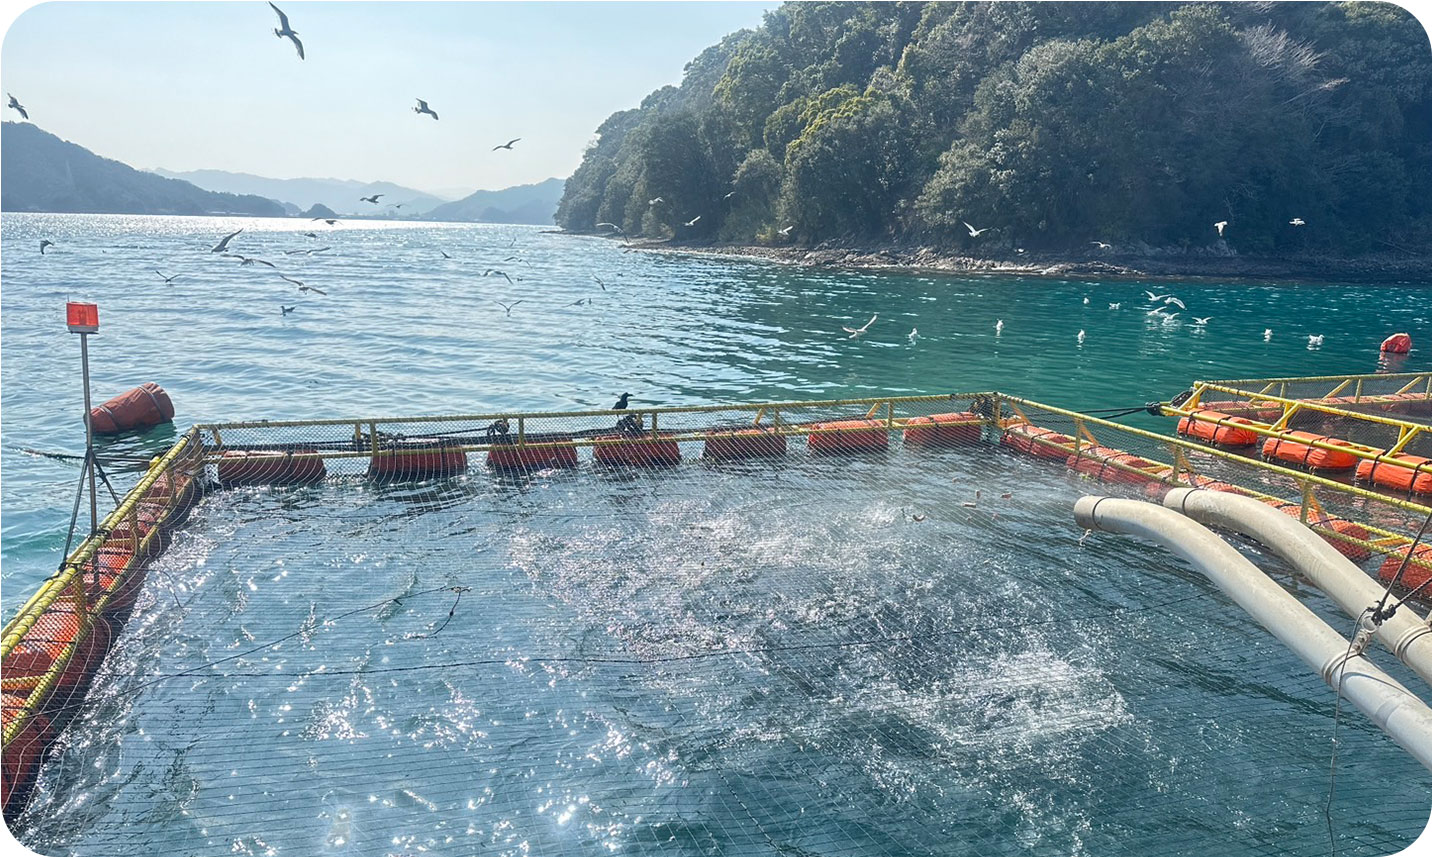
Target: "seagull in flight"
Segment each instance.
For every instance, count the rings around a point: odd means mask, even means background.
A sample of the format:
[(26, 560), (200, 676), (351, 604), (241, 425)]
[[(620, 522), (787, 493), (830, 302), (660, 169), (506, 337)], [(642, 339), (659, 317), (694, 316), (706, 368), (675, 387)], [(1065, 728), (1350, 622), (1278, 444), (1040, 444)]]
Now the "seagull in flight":
[(516, 306), (524, 302), (523, 300), (519, 300), (510, 304), (506, 304), (499, 301), (494, 301), (496, 303), (504, 308), (507, 316), (510, 316), (512, 309)]
[(662, 197), (659, 196), (649, 200), (649, 206), (659, 204), (665, 201)]
[(622, 229), (614, 223), (606, 222), (600, 222), (595, 224), (595, 228), (607, 228), (622, 236), (624, 239), (627, 237)]
[(311, 221), (322, 221), (326, 223), (331, 226), (336, 225), (339, 221), (336, 219), (329, 219), (321, 217), (316, 217), (311, 219)]
[(45, 255), (46, 248), (52, 246), (56, 246), (54, 242), (48, 239), (42, 239), (40, 242), (40, 251), (42, 255)]
[(1108, 243), (1099, 241), (1090, 241), (1091, 244), (1096, 246), (1102, 250), (1107, 250), (1112, 248), (1112, 245)]
[(589, 299), (581, 298), (567, 305), (569, 306), (581, 306), (588, 302)]
[(1228, 225), (1228, 221), (1220, 221), (1213, 224), (1217, 231), (1219, 236), (1222, 238), (1225, 227)]
[(1155, 316), (1164, 315), (1165, 311), (1161, 307), (1157, 307), (1147, 311), (1145, 315), (1150, 317)]
[(728, 193), (722, 197), (723, 200), (727, 200), (736, 195), (736, 190)]
[(412, 108), (415, 113), (420, 114), (426, 114), (431, 115), (436, 122), (439, 118), (437, 113), (431, 109), (426, 101), (422, 99), (415, 99), (418, 105)]
[(1172, 304), (1179, 306), (1182, 309), (1187, 309), (1184, 303), (1177, 297), (1171, 295), (1165, 297), (1164, 303), (1167, 305)]
[(182, 276), (180, 275), (166, 276), (156, 269), (154, 272), (162, 278), (166, 285), (172, 285), (174, 280)]
[(521, 140), (523, 138), (513, 138), (513, 139), (504, 144), (493, 147), (492, 151), (496, 151), (500, 149), (512, 150), (513, 144)]
[(989, 230), (989, 227), (977, 229), (967, 222), (962, 220), (963, 225), (965, 225), (971, 237), (977, 237), (984, 232)]
[(224, 237), (211, 251), (215, 253), (224, 253), (227, 249), (230, 241), (244, 230), (240, 229)]
[(15, 97), (7, 92), (8, 100), (9, 98), (8, 107), (9, 107), (18, 111), (24, 120), (29, 120), (28, 112), (26, 110)]
[(1290, 221), (1289, 220), (1290, 225), (1297, 227), (1302, 226), (1307, 224), (1302, 218), (1296, 217)]
[(367, 202), (373, 204), (378, 204), (378, 200), (386, 194), (380, 193), (376, 193), (371, 196), (365, 197), (360, 197), (360, 201)]
[(1194, 317), (1194, 321), (1197, 326), (1205, 326), (1213, 317)]
[(1109, 303), (1109, 309), (1114, 310), (1118, 310), (1122, 307), (1120, 302), (1115, 302), (1113, 303)]
[(866, 324), (859, 328), (842, 327), (843, 330), (850, 334), (849, 339), (854, 339), (865, 333), (874, 321), (878, 318), (878, 314), (874, 314)]
[(290, 39), (296, 48), (298, 55), (301, 60), (305, 59), (303, 45), (297, 37), (297, 32), (292, 30), (287, 17), (277, 6), (270, 2), (269, 4), (278, 16), (280, 27), (274, 30), (275, 35), (280, 38), (286, 37)]
[(281, 304), (280, 306), (281, 310), (281, 315), (285, 316), (292, 312), (296, 309), (296, 306), (285, 306)]
[(594, 275), (592, 277), (598, 284), (604, 292), (607, 291), (604, 281)]
[(317, 294), (326, 296), (326, 292), (315, 287), (308, 286), (303, 282), (299, 280), (291, 278), (281, 274), (281, 278), (297, 286), (300, 292), (313, 292)]
[(1320, 334), (1321, 335), (1308, 335), (1308, 345), (1310, 349), (1323, 345), (1324, 339), (1324, 335)]
[(794, 228), (794, 225), (790, 225), (782, 229), (777, 232), (784, 237), (789, 237), (791, 232)]
[(444, 251), (440, 249), (440, 253), (444, 258), (449, 260), (453, 258)]
[(247, 266), (256, 263), (263, 264), (276, 269), (276, 264), (254, 257), (246, 257), (241, 254), (229, 253), (222, 253), (221, 256), (229, 258), (235, 258), (240, 260), (240, 266)]
[(488, 269), (484, 271), (483, 276), (500, 275), (507, 279), (510, 284), (513, 283), (513, 278), (501, 270), (493, 269)]
[(691, 220), (684, 223), (684, 226), (689, 227), (694, 227), (699, 220), (701, 219), (701, 215), (698, 215)]
[(1167, 294), (1163, 295), (1157, 295), (1147, 290), (1143, 293), (1145, 293), (1151, 302), (1156, 302), (1164, 300), (1172, 296)]
[(304, 235), (309, 238), (314, 239), (318, 237), (315, 232), (305, 232)]

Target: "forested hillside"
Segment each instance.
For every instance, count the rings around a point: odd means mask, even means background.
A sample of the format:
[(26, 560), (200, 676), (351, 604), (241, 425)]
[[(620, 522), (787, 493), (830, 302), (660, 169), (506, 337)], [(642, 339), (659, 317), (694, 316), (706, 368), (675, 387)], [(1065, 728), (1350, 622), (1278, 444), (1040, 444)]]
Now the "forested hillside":
[[(566, 188), (556, 219), (567, 230), (590, 231), (609, 221), (633, 236), (807, 245), (823, 241), (921, 243), (972, 252), (1093, 250), (1097, 240), (1125, 249), (1206, 247), (1255, 254), (1299, 251), (1427, 253), (1430, 238), (1430, 41), (1416, 20), (1394, 5), (1369, 3), (809, 3), (787, 3), (767, 16), (759, 30), (734, 33), (689, 62), (681, 86), (664, 88), (605, 120)], [(972, 238), (962, 220), (985, 232)], [(1227, 221), (1222, 240), (1212, 224)]]

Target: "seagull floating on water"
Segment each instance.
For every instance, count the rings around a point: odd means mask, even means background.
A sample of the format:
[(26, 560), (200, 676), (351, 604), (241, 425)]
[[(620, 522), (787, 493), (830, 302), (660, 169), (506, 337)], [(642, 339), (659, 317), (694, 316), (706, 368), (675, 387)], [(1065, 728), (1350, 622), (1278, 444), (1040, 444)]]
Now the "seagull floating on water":
[(1213, 317), (1194, 317), (1194, 323), (1198, 326), (1205, 326)]
[(843, 326), (842, 329), (850, 334), (849, 339), (854, 339), (865, 333), (874, 321), (878, 319), (878, 314), (874, 314), (866, 324), (859, 328), (852, 328)]
[(46, 248), (52, 246), (56, 246), (54, 242), (48, 239), (41, 239), (39, 248), (42, 255), (45, 255)]
[(1324, 341), (1324, 335), (1309, 335), (1308, 340), (1309, 348), (1314, 348), (1322, 345)]
[(913, 344), (918, 337), (918, 332), (916, 327), (913, 327), (911, 332), (908, 335), (908, 340)]
[(1302, 218), (1296, 217), (1290, 221), (1289, 220), (1290, 225), (1297, 227), (1301, 226), (1306, 225), (1305, 221)]
[(281, 315), (285, 316), (295, 310), (297, 306), (285, 306), (281, 304), (280, 306), (281, 310)]
[(439, 120), (438, 114), (430, 108), (427, 102), (420, 98), (416, 100), (418, 105), (412, 108), (415, 113), (420, 114), (430, 114), (435, 121)]
[(967, 222), (962, 220), (963, 226), (964, 224), (969, 232), (970, 237), (977, 237), (984, 232), (989, 230), (989, 227), (977, 229)]
[(1004, 325), (1002, 320), (998, 319), (995, 325), (996, 334), (998, 337), (1003, 330)]
[(1090, 299), (1087, 296), (1083, 298), (1083, 303), (1084, 305), (1088, 305), (1090, 303)]
[(216, 246), (210, 251), (216, 253), (222, 253), (226, 251), (230, 241), (244, 230), (240, 229), (222, 238)]
[(293, 43), (301, 60), (305, 58), (303, 45), (297, 37), (297, 32), (292, 30), (287, 17), (277, 6), (270, 2), (269, 4), (278, 16), (280, 24), (279, 28), (274, 30), (275, 35), (280, 38), (289, 38)]
[(18, 111), (24, 120), (29, 120), (28, 112), (26, 110), (15, 97), (7, 92), (8, 100), (9, 98), (8, 107), (9, 107)]
[(1085, 331), (1082, 328), (1077, 335), (1077, 343), (1081, 344), (1085, 341), (1086, 335)]
[(162, 278), (166, 285), (172, 285), (173, 281), (183, 275), (166, 276), (156, 269), (154, 272)]
[(492, 151), (496, 151), (500, 149), (512, 150), (513, 144), (521, 140), (523, 138), (513, 138), (513, 139), (504, 144), (493, 147)]
[(1118, 310), (1122, 307), (1120, 302), (1109, 303), (1109, 309), (1114, 310)]
[(360, 201), (371, 203), (376, 205), (381, 197), (386, 194), (381, 193), (377, 193), (367, 197), (360, 197)]
[(1228, 225), (1228, 221), (1220, 221), (1213, 224), (1217, 231), (1219, 236), (1222, 238), (1224, 228)]
[(1265, 329), (1263, 334), (1263, 338), (1265, 342), (1269, 342), (1271, 340), (1273, 333), (1272, 329)]

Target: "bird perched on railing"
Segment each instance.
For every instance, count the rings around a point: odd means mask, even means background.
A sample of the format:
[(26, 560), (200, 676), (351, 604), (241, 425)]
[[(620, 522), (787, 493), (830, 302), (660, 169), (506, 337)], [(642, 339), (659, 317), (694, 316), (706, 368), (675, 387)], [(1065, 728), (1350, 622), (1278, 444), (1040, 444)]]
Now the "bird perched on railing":
[(628, 401), (631, 394), (624, 392), (618, 399), (616, 403), (612, 406), (611, 410), (625, 410), (628, 406)]

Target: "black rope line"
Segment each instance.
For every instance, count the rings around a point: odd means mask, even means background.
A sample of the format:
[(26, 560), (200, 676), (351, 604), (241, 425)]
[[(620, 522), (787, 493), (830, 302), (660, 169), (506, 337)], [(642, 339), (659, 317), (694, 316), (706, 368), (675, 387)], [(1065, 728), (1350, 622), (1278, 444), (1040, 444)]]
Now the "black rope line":
[(1385, 610), (1384, 606), (1387, 602), (1393, 587), (1400, 581), (1409, 561), (1433, 519), (1431, 514), (1422, 524), (1418, 532), (1405, 553), (1396, 573), (1391, 577), (1379, 602), (1373, 609), (1372, 618), (1375, 625), (1380, 625), (1395, 614), (1396, 610), (1414, 593), (1426, 586), (1427, 582), (1414, 589), (1391, 607)]
[(447, 626), (454, 616), (457, 608), (461, 600), (463, 593), (471, 591), (473, 587), (463, 586), (452, 586), (447, 588), (456, 593), (456, 598), (446, 617), (443, 621), (436, 629), (429, 633), (407, 637), (408, 640), (428, 639), (436, 636)]
[(1324, 809), (1324, 813), (1329, 840), (1330, 857), (1336, 857), (1337, 849), (1332, 817), (1332, 805), (1334, 798), (1336, 771), (1336, 763), (1338, 752), (1338, 738), (1343, 692), (1342, 687), (1346, 675), (1348, 662), (1352, 658), (1355, 642), (1358, 636), (1360, 625), (1364, 617), (1369, 615), (1372, 608), (1365, 608), (1354, 621), (1353, 633), (1349, 636), (1347, 648), (1339, 667), (1339, 678), (1335, 688), (1336, 694), (1333, 722), (1329, 783), (1329, 787)]

